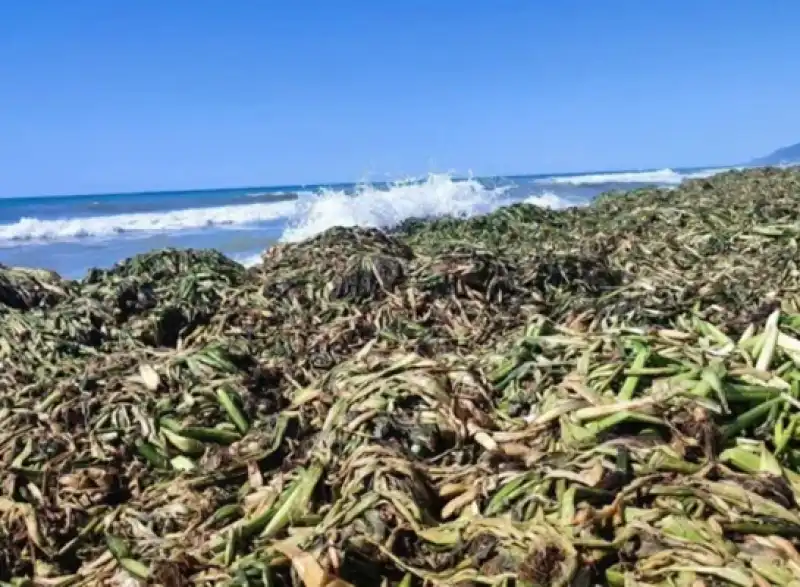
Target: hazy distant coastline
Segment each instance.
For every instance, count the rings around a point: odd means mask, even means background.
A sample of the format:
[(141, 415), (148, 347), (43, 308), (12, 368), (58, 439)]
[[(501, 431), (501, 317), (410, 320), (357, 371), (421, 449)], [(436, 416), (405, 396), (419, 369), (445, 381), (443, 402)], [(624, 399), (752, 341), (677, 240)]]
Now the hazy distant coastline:
[(800, 164), (800, 142), (792, 145), (780, 148), (766, 156), (755, 159), (749, 165), (759, 166), (774, 165), (785, 165)]

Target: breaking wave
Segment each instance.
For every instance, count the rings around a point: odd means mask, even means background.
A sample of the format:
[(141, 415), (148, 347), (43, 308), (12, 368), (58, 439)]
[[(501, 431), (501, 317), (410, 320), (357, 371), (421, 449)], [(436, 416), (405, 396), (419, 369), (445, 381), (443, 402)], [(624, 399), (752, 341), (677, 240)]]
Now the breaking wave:
[(0, 246), (17, 246), (26, 244), (97, 239), (112, 239), (157, 233), (173, 233), (211, 229), (243, 229), (268, 227), (274, 241), (294, 242), (308, 238), (335, 226), (390, 227), (410, 218), (451, 216), (466, 217), (487, 213), (518, 201), (555, 209), (588, 203), (587, 198), (576, 200), (569, 192), (569, 185), (595, 189), (604, 184), (641, 183), (675, 185), (688, 178), (706, 177), (725, 170), (713, 168), (684, 175), (668, 168), (659, 171), (589, 174), (539, 179), (518, 185), (506, 180), (491, 183), (473, 178), (456, 179), (447, 174), (430, 174), (425, 178), (375, 186), (367, 184), (342, 189), (322, 187), (312, 192), (294, 192), (277, 201), (257, 201), (263, 198), (275, 198), (275, 194), (255, 192), (248, 195), (256, 201), (212, 207), (190, 207), (181, 209), (59, 218), (24, 217), (12, 223), (0, 225)]
[(409, 218), (450, 216), (465, 217), (487, 213), (512, 201), (507, 195), (512, 185), (489, 187), (475, 179), (457, 180), (445, 174), (430, 174), (424, 182), (414, 181), (401, 182), (385, 187), (359, 186), (354, 193), (338, 190), (323, 189), (313, 196), (304, 196), (299, 199), (296, 217), (291, 221), (281, 236), (281, 240), (294, 242), (306, 239), (335, 226), (351, 227), (356, 226), (381, 228), (394, 226)]
[(25, 217), (12, 224), (0, 225), (0, 241), (18, 245), (22, 241), (42, 241), (46, 242), (81, 239), (95, 237), (103, 238), (137, 234), (145, 234), (218, 227), (245, 226), (278, 219), (292, 214), (295, 204), (292, 200), (282, 202), (208, 208), (192, 208), (160, 212), (125, 214), (57, 219), (42, 219)]
[(580, 185), (622, 184), (627, 183), (648, 184), (677, 185), (688, 179), (695, 179), (709, 177), (728, 170), (732, 168), (719, 168), (707, 169), (684, 174), (665, 167), (661, 170), (633, 172), (606, 173), (574, 175), (548, 178), (540, 180), (540, 183)]

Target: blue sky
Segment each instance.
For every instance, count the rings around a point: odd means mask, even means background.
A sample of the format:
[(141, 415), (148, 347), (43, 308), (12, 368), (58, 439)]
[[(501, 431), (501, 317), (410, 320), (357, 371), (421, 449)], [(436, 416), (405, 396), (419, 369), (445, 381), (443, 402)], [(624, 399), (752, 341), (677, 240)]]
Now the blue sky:
[(451, 170), (459, 173), (502, 174), (736, 163), (800, 140), (799, 3), (786, 0), (756, 1), (513, 0), (360, 1), (186, 0), (115, 2), (104, 0), (39, 0), (0, 3), (0, 196), (349, 181)]

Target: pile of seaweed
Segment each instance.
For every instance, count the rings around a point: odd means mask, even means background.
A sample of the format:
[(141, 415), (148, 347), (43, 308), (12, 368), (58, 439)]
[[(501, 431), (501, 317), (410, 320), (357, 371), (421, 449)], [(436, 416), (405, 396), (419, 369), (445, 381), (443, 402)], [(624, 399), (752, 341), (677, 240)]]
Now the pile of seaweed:
[(165, 250), (138, 256), (73, 283), (47, 272), (0, 267), (0, 582), (5, 585), (80, 586), (100, 585), (373, 586), (779, 586), (800, 585), (800, 271), (797, 266), (800, 231), (800, 171), (759, 169), (688, 181), (676, 189), (648, 189), (604, 195), (588, 208), (554, 211), (518, 204), (475, 219), (412, 220), (390, 231), (336, 228), (305, 242), (271, 247), (258, 267), (247, 269), (213, 251)]

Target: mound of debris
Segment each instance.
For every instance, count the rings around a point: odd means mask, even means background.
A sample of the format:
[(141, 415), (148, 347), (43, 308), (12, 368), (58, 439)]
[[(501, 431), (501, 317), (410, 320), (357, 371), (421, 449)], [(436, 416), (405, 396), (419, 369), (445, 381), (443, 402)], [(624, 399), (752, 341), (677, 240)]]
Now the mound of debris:
[(10, 585), (199, 585), (343, 587), (352, 586), (761, 586), (800, 585), (800, 513), (800, 309), (796, 260), (800, 221), (800, 172), (770, 169), (725, 173), (668, 190), (649, 189), (603, 196), (592, 206), (556, 212), (519, 204), (476, 219), (411, 220), (391, 231), (338, 227), (305, 242), (275, 246), (249, 270), (213, 251), (165, 250), (138, 256), (73, 283), (43, 271), (0, 267), (0, 581)]

